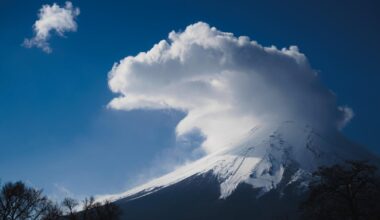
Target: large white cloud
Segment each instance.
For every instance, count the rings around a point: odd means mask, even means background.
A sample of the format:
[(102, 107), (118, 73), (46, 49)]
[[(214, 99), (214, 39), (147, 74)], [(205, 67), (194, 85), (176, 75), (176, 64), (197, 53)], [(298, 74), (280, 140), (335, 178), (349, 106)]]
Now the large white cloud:
[(66, 2), (64, 7), (61, 7), (55, 3), (52, 5), (43, 5), (39, 12), (38, 16), (38, 20), (34, 23), (33, 27), (35, 35), (32, 39), (25, 39), (23, 45), (28, 48), (32, 47), (36, 47), (41, 48), (44, 52), (48, 53), (53, 52), (51, 48), (48, 41), (53, 31), (54, 31), (60, 36), (64, 36), (64, 32), (73, 32), (77, 30), (76, 18), (80, 13), (79, 8), (74, 8), (71, 2)]
[(296, 46), (280, 49), (273, 46), (265, 47), (245, 36), (237, 37), (230, 33), (223, 32), (202, 22), (190, 25), (182, 32), (170, 32), (168, 40), (162, 40), (147, 52), (142, 52), (135, 56), (129, 56), (114, 65), (109, 74), (109, 86), (112, 91), (121, 95), (113, 99), (108, 106), (116, 109), (128, 110), (137, 109), (161, 109), (172, 108), (187, 112), (186, 116), (177, 126), (176, 130), (178, 135), (183, 135), (195, 129), (199, 129), (207, 137), (202, 146), (207, 152), (211, 152), (238, 139), (256, 125), (266, 123), (276, 123), (288, 120), (293, 120), (311, 125), (319, 129), (336, 130), (348, 122), (352, 112), (348, 107), (337, 107), (335, 95), (322, 85), (318, 79), (316, 71), (311, 68), (305, 55), (299, 52)]

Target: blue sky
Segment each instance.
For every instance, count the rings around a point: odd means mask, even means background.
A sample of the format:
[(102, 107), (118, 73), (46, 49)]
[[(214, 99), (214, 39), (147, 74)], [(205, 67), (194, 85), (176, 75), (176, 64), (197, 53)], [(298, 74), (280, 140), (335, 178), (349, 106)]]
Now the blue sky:
[[(343, 4), (326, 1), (292, 1), (285, 3), (274, 1), (163, 1), (73, 1), (73, 5), (80, 8), (81, 12), (77, 19), (78, 27), (77, 32), (67, 32), (63, 38), (53, 36), (49, 41), (54, 52), (47, 54), (36, 48), (26, 48), (21, 45), (24, 39), (33, 36), (32, 26), (42, 5), (55, 3), (52, 1), (17, 1), (6, 0), (0, 2), (0, 118), (0, 178), (4, 181), (21, 179), (35, 186), (44, 188), (51, 195), (63, 193), (66, 189), (78, 196), (118, 192), (159, 170), (151, 168), (167, 162), (167, 158), (179, 159), (196, 146), (201, 138), (195, 135), (194, 141), (176, 153), (168, 153), (177, 145), (174, 132), (176, 124), (184, 117), (184, 113), (168, 110), (154, 111), (150, 110), (118, 111), (105, 108), (115, 95), (110, 92), (107, 83), (107, 75), (114, 63), (127, 56), (148, 50), (161, 39), (165, 39), (170, 31), (184, 29), (188, 25), (201, 20), (223, 31), (232, 32), (237, 36), (245, 35), (265, 46), (275, 45), (280, 48), (295, 44), (308, 57), (314, 69), (318, 70), (323, 83), (337, 94), (339, 103), (350, 106), (355, 111), (355, 117), (343, 131), (351, 139), (364, 145), (375, 153), (380, 154), (376, 132), (380, 120), (377, 115), (380, 110), (378, 83), (380, 79), (378, 52), (380, 48), (379, 5), (374, 1), (347, 1)], [(65, 1), (54, 1), (62, 6)]]

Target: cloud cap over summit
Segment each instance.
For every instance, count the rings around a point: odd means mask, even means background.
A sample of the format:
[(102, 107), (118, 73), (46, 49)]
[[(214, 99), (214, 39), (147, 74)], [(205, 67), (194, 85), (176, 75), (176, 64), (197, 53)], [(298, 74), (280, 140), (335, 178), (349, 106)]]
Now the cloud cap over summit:
[(199, 129), (207, 137), (201, 146), (208, 152), (212, 152), (220, 147), (238, 139), (255, 125), (259, 124), (293, 120), (311, 125), (322, 130), (336, 130), (342, 128), (353, 116), (352, 110), (348, 107), (337, 106), (335, 95), (320, 83), (316, 72), (311, 68), (305, 55), (295, 46), (279, 49), (274, 46), (265, 47), (245, 36), (236, 37), (232, 33), (222, 32), (202, 21), (188, 26), (183, 32), (171, 32), (167, 40), (162, 40), (146, 52), (142, 52), (135, 56), (129, 56), (114, 65), (109, 74), (109, 88), (120, 95), (108, 103), (111, 108), (124, 110), (143, 109), (164, 109), (171, 108), (185, 111), (188, 115), (176, 126), (177, 135), (183, 135), (195, 129)]

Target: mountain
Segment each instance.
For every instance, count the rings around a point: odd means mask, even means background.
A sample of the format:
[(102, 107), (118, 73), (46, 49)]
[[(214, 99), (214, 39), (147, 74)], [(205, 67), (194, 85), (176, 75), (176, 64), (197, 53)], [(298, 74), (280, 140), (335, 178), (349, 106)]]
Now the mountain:
[(360, 146), (349, 141), (337, 131), (328, 131), (321, 132), (310, 126), (288, 121), (276, 125), (256, 126), (236, 143), (232, 143), (222, 148), (218, 151), (179, 168), (172, 172), (126, 192), (108, 197), (121, 207), (126, 219), (276, 219), (297, 218), (297, 211), (298, 203), (304, 198), (307, 185), (313, 171), (319, 166), (332, 164), (351, 159), (366, 159), (373, 160), (374, 156)]

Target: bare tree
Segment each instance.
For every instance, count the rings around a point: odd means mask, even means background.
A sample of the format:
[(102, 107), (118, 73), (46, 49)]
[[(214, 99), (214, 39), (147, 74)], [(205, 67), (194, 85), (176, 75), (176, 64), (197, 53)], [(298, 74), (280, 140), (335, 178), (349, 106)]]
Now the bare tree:
[(82, 213), (81, 213), (84, 220), (90, 219), (94, 219), (94, 213), (93, 209), (95, 206), (96, 205), (94, 197), (90, 196), (92, 197), (86, 198), (83, 201), (83, 208)]
[(83, 220), (118, 220), (121, 214), (119, 207), (109, 201), (105, 201), (104, 203), (98, 202), (95, 201), (94, 197), (88, 197), (90, 198), (85, 198), (83, 201), (83, 210), (77, 215)]
[(0, 219), (5, 220), (35, 220), (40, 219), (46, 214), (49, 201), (46, 197), (42, 195), (42, 190), (38, 190), (28, 187), (22, 182), (18, 182), (14, 183), (6, 183), (2, 188), (0, 194)]
[(334, 165), (330, 167), (322, 167), (313, 174), (315, 179), (309, 186), (310, 190), (309, 197), (301, 206), (305, 219), (332, 219), (337, 220), (342, 219), (355, 220), (364, 219), (368, 220), (373, 219), (380, 219), (380, 187), (379, 178), (376, 174), (376, 167), (365, 162), (361, 161), (348, 161), (343, 165)]
[(96, 219), (99, 220), (117, 220), (120, 218), (121, 212), (121, 211), (118, 206), (114, 204), (109, 201), (105, 201), (103, 204), (99, 203), (96, 203), (94, 207), (96, 214)]
[(61, 204), (65, 211), (65, 213), (64, 213), (70, 220), (74, 220), (77, 219), (77, 215), (76, 208), (79, 204), (75, 199), (66, 197), (68, 198), (64, 198)]
[(43, 220), (58, 220), (62, 219), (63, 213), (61, 208), (58, 204), (51, 202), (49, 202), (49, 204), (47, 206), (46, 212), (42, 218), (40, 219)]

